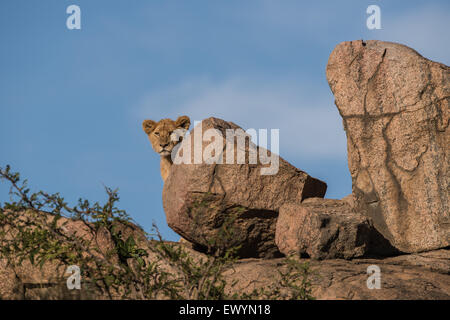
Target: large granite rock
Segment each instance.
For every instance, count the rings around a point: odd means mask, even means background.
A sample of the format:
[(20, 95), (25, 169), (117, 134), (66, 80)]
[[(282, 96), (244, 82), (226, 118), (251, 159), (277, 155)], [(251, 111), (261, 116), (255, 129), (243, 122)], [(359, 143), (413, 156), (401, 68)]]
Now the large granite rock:
[[(257, 163), (249, 163), (250, 144), (246, 143), (244, 148), (230, 148), (236, 160), (239, 149), (245, 153), (245, 164), (209, 164), (205, 163), (195, 164), (193, 151), (190, 156), (191, 163), (174, 164), (163, 188), (163, 204), (169, 226), (188, 241), (214, 250), (232, 246), (241, 246), (239, 253), (240, 257), (274, 257), (280, 254), (274, 242), (276, 220), (279, 208), (286, 202), (299, 202), (309, 197), (323, 197), (326, 190), (326, 183), (311, 177), (279, 157), (279, 167), (275, 174), (262, 175), (262, 169), (269, 166), (261, 163), (259, 157)], [(241, 129), (237, 125), (220, 119), (208, 118), (194, 128), (189, 137), (182, 142), (179, 152), (183, 155), (188, 145), (195, 146), (194, 138), (201, 129), (203, 133), (210, 129), (220, 133), (221, 147), (214, 156), (223, 156), (224, 162), (227, 157), (227, 142), (238, 140), (226, 135), (226, 129)], [(212, 142), (203, 141), (201, 146), (204, 151)], [(211, 243), (211, 239), (223, 239), (222, 243)]]
[(425, 59), (415, 51), (403, 45), (379, 41), (353, 41), (339, 44), (328, 59), (327, 78), (335, 97), (335, 103), (342, 117), (347, 136), (349, 164), (357, 208), (372, 218), (375, 226), (395, 247), (404, 252), (417, 252), (450, 246), (449, 167), (450, 139), (449, 126), (450, 70), (448, 66)]

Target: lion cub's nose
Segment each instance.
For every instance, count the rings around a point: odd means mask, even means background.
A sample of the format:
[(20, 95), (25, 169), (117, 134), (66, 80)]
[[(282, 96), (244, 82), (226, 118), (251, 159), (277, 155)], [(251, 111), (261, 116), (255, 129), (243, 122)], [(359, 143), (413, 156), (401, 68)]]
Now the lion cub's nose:
[(160, 144), (160, 147), (164, 148), (168, 146), (170, 144), (168, 143), (164, 144)]

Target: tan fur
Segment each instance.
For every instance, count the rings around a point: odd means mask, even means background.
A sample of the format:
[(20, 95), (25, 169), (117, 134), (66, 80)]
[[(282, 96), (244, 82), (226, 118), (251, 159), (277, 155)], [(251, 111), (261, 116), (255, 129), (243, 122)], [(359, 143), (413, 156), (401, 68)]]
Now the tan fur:
[(162, 179), (165, 181), (169, 174), (171, 166), (172, 166), (171, 153), (173, 149), (178, 143), (182, 141), (182, 137), (179, 141), (174, 141), (171, 138), (172, 133), (177, 129), (189, 130), (190, 124), (190, 119), (186, 116), (181, 116), (175, 121), (168, 119), (163, 119), (158, 122), (151, 120), (144, 120), (142, 125), (145, 133), (147, 134), (152, 146), (153, 150), (160, 154), (161, 158), (160, 167)]

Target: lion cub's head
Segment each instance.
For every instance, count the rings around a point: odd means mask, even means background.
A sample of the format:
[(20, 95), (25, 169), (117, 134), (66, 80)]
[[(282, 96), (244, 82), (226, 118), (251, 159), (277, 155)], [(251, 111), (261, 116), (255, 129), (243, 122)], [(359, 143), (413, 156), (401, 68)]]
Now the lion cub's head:
[(175, 121), (168, 119), (163, 119), (158, 122), (151, 120), (144, 120), (142, 125), (145, 132), (148, 136), (151, 143), (153, 149), (162, 156), (166, 157), (170, 155), (174, 147), (182, 140), (183, 134), (189, 129), (190, 125), (190, 121), (189, 117), (185, 116), (181, 116)]

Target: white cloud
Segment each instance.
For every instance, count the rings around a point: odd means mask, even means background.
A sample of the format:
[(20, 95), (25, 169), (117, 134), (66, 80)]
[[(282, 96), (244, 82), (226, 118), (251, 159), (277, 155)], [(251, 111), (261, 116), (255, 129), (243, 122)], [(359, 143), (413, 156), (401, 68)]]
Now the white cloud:
[(346, 140), (345, 133), (342, 127), (342, 120), (337, 111), (332, 94), (326, 84), (313, 86), (301, 81), (264, 81), (257, 79), (234, 77), (223, 81), (215, 82), (205, 78), (195, 79), (184, 82), (176, 86), (148, 94), (138, 105), (136, 115), (139, 119), (150, 118), (156, 120), (169, 117), (175, 118), (181, 115), (188, 115), (192, 120), (201, 120), (212, 116), (236, 123), (245, 129), (251, 128), (260, 129), (280, 129), (280, 155), (286, 158), (291, 157), (312, 160), (310, 159), (346, 157)]

